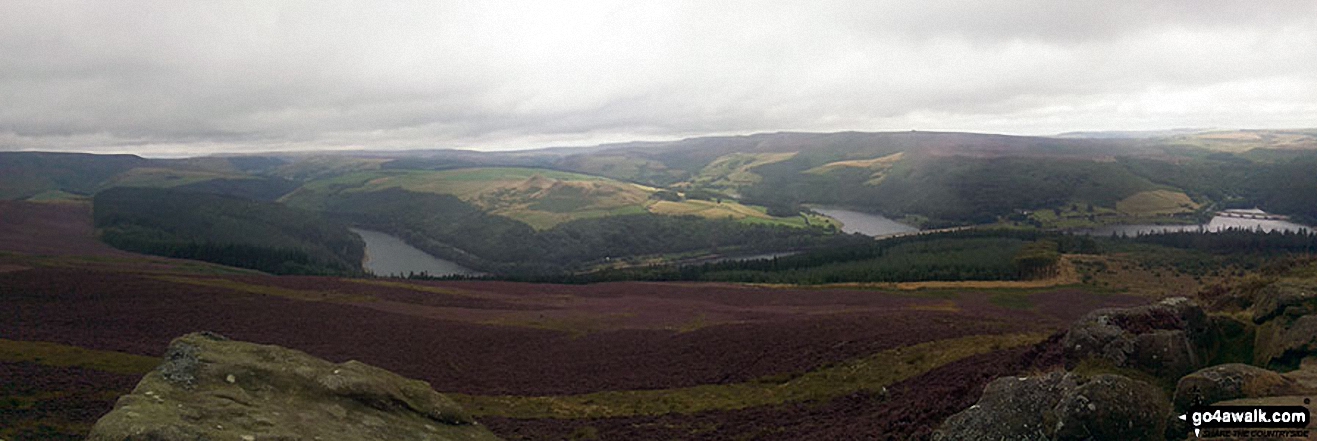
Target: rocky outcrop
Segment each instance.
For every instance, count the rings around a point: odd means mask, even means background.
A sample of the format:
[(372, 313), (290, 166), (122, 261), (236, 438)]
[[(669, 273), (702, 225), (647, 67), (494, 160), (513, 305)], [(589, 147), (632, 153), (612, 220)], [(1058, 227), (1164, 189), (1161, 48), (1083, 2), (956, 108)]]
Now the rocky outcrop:
[[(1194, 433), (1178, 415), (1195, 406), (1261, 404), (1309, 405), (1311, 396), (1317, 395), (1317, 279), (1290, 278), (1270, 281), (1250, 280), (1233, 290), (1222, 287), (1207, 292), (1206, 301), (1216, 309), (1212, 315), (1187, 298), (1173, 298), (1142, 307), (1094, 310), (1072, 325), (1063, 341), (1067, 368), (1074, 371), (1056, 372), (1030, 381), (1008, 377), (992, 382), (977, 405), (947, 419), (937, 434), (943, 439), (1183, 439)], [(1169, 402), (1161, 391), (1173, 388), (1174, 392)], [(1253, 365), (1232, 362), (1251, 361)]]
[(1095, 376), (1064, 396), (1054, 411), (1058, 421), (1056, 425), (1053, 440), (1160, 440), (1164, 431), (1165, 416), (1169, 410), (1166, 399), (1157, 387), (1119, 375), (1104, 374)]
[(949, 440), (1074, 440), (1099, 439), (1145, 440), (1160, 439), (1167, 410), (1166, 401), (1157, 387), (1118, 375), (1100, 375), (1087, 379), (1065, 372), (1055, 372), (1035, 377), (1006, 377), (995, 380), (986, 387), (983, 396), (974, 406), (949, 418), (934, 435), (934, 439)]
[(1317, 281), (1292, 279), (1278, 281), (1260, 289), (1254, 297), (1253, 313), (1252, 317), (1254, 322), (1260, 324), (1284, 314), (1293, 317), (1317, 313)]
[(1235, 399), (1297, 394), (1308, 392), (1309, 388), (1303, 386), (1294, 380), (1276, 372), (1245, 364), (1233, 363), (1209, 367), (1184, 376), (1178, 381), (1173, 401), (1175, 410), (1180, 411), (1199, 405), (1205, 405)]
[(131, 393), (120, 398), (112, 411), (97, 422), (88, 439), (96, 441), (145, 440), (338, 440), (494, 440), (498, 438), (468, 416), (456, 403), (432, 390), (426, 382), (407, 379), (387, 371), (355, 361), (334, 364), (291, 349), (229, 340), (214, 334), (194, 333), (173, 340), (161, 365), (145, 376)]
[(1005, 377), (996, 379), (987, 385), (979, 401), (968, 409), (950, 417), (934, 435), (934, 439), (955, 440), (969, 439), (988, 440), (1048, 440), (1055, 421), (1049, 422), (1046, 417), (1053, 411), (1064, 395), (1077, 387), (1074, 376), (1064, 372), (1054, 372), (1046, 375), (1030, 377)]
[(1168, 428), (1166, 432), (1168, 439), (1182, 439), (1190, 432), (1187, 421), (1180, 420), (1176, 417), (1194, 406), (1219, 404), (1270, 397), (1317, 393), (1317, 385), (1312, 381), (1315, 370), (1307, 369), (1284, 374), (1246, 364), (1232, 363), (1205, 368), (1185, 376), (1178, 381), (1172, 402), (1173, 410), (1167, 421)]
[(1096, 358), (1116, 367), (1136, 369), (1158, 378), (1177, 378), (1205, 366), (1209, 358), (1208, 352), (1214, 335), (1207, 315), (1196, 303), (1178, 296), (1147, 306), (1119, 309), (1101, 309), (1091, 312), (1072, 325), (1064, 342), (1068, 369), (1089, 358)]

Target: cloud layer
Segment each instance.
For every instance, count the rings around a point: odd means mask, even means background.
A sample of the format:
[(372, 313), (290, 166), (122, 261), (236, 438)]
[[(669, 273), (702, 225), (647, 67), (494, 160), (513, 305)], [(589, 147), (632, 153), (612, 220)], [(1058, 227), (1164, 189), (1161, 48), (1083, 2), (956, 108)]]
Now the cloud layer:
[(782, 130), (952, 130), (1036, 134), (1081, 130), (1154, 129), (1181, 127), (1313, 127), (1317, 119), (1317, 3), (1218, 1), (1111, 2), (1101, 1), (869, 1), (745, 2), (458, 2), (4, 2), (0, 12), (0, 150), (42, 149), (176, 155), (269, 150), (357, 148), (453, 148), (500, 149)]

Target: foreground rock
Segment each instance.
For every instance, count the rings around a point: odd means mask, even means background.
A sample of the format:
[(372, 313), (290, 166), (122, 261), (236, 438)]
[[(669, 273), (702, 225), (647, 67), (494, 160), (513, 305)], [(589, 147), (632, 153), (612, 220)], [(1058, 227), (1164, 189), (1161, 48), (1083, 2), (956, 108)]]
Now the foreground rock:
[(1065, 394), (1075, 389), (1077, 385), (1074, 376), (1064, 372), (1054, 372), (1046, 375), (1030, 377), (1004, 377), (996, 379), (987, 385), (979, 401), (968, 409), (950, 417), (934, 435), (934, 439), (956, 440), (965, 439), (994, 440), (1049, 440), (1054, 428), (1055, 418), (1048, 422), (1047, 418)]
[(1215, 334), (1206, 313), (1195, 303), (1185, 298), (1179, 297), (1140, 307), (1117, 309), (1099, 309), (1088, 314), (1072, 325), (1066, 337), (1065, 346), (1068, 369), (1087, 359), (1097, 359), (1115, 367), (1136, 369), (1156, 377), (1174, 379), (1204, 367), (1209, 357), (1206, 350)]
[[(1271, 280), (1251, 279), (1229, 287), (1215, 287), (1199, 295), (1210, 311), (1185, 298), (1170, 298), (1154, 304), (1132, 308), (1095, 310), (1071, 325), (1063, 342), (1067, 372), (1056, 372), (1034, 379), (1000, 378), (989, 385), (978, 404), (947, 419), (937, 433), (943, 439), (1184, 439), (1194, 434), (1187, 421), (1178, 419), (1186, 410), (1199, 405), (1309, 405), (1317, 390), (1317, 280), (1309, 271)], [(1169, 402), (1162, 391), (1173, 394)], [(1317, 440), (1317, 430), (1308, 438)]]
[(266, 440), (497, 440), (496, 436), (465, 414), (454, 402), (432, 390), (427, 383), (402, 377), (382, 369), (354, 361), (334, 364), (291, 349), (228, 340), (214, 334), (194, 333), (173, 340), (162, 364), (144, 377), (131, 394), (120, 397), (113, 411), (101, 418), (92, 430), (88, 440)]
[(1117, 375), (1099, 375), (1086, 379), (1067, 372), (1055, 372), (1037, 377), (1006, 377), (995, 380), (987, 386), (979, 402), (970, 408), (948, 418), (933, 438), (944, 440), (1077, 440), (1102, 439), (1141, 440), (1162, 439), (1167, 410), (1166, 399), (1158, 389), (1146, 383)]
[(1279, 373), (1249, 365), (1234, 363), (1214, 366), (1203, 369), (1183, 377), (1178, 381), (1173, 402), (1177, 412), (1201, 405), (1206, 405), (1234, 399), (1292, 395), (1317, 391), (1301, 384), (1297, 381)]

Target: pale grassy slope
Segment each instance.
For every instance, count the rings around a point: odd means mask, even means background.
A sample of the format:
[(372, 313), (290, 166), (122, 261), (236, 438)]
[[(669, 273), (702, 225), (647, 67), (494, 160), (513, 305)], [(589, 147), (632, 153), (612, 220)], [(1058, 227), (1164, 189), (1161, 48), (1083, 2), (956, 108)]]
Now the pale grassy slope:
[(290, 204), (310, 208), (316, 208), (316, 200), (338, 192), (371, 192), (394, 188), (417, 192), (452, 195), (492, 213), (521, 221), (537, 229), (546, 229), (562, 223), (578, 219), (649, 212), (666, 215), (694, 215), (710, 218), (728, 218), (750, 222), (771, 223), (793, 226), (806, 226), (802, 217), (775, 217), (767, 215), (763, 208), (743, 205), (731, 200), (719, 202), (687, 199), (680, 201), (663, 201), (651, 197), (661, 189), (599, 176), (545, 169), (506, 167), (492, 167), (433, 171), (411, 170), (382, 170), (351, 173), (327, 179), (313, 181), (284, 199)]

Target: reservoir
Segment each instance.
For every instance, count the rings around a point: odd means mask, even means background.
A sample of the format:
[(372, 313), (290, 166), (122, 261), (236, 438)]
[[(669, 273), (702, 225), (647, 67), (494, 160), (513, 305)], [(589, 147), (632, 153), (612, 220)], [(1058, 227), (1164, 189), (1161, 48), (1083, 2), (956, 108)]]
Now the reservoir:
[(431, 276), (441, 276), (457, 274), (464, 275), (477, 275), (479, 272), (463, 267), (453, 262), (436, 258), (404, 242), (398, 238), (381, 232), (350, 228), (351, 231), (359, 235), (365, 243), (366, 258), (363, 265), (367, 271), (379, 276), (399, 276), (404, 277), (409, 273), (425, 273)]
[(919, 232), (918, 228), (897, 222), (881, 215), (861, 212), (838, 208), (818, 207), (812, 207), (812, 211), (834, 218), (842, 223), (842, 231), (846, 233), (858, 233), (876, 237), (887, 236), (897, 234)]
[(1175, 232), (1216, 232), (1231, 229), (1259, 230), (1266, 232), (1278, 231), (1307, 232), (1312, 231), (1309, 227), (1281, 220), (1254, 219), (1220, 216), (1214, 216), (1208, 224), (1186, 225), (1111, 225), (1075, 231), (1080, 234), (1100, 236), (1120, 235), (1131, 236)]

